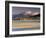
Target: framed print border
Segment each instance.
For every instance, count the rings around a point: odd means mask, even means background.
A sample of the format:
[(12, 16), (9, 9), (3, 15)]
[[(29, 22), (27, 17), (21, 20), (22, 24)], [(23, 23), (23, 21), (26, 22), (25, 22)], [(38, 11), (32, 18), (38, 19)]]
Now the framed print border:
[[(13, 37), (24, 36), (28, 36), (39, 35), (44, 35), (45, 33), (45, 4), (43, 3), (31, 2), (25, 2), (13, 1), (5, 1), (5, 37)], [(27, 4), (31, 5), (29, 4), (34, 5), (42, 5), (43, 7), (43, 33), (38, 33), (28, 34), (24, 34), (14, 35), (10, 35), (9, 32), (9, 3), (13, 4), (11, 3), (16, 4), (14, 3), (19, 4)]]

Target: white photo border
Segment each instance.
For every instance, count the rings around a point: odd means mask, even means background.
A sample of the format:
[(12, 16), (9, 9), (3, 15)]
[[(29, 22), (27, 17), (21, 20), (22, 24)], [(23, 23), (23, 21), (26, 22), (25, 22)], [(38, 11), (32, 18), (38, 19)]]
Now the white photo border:
[[(28, 34), (39, 33), (43, 33), (43, 6), (41, 5), (33, 5), (29, 4), (31, 5), (25, 4), (14, 4), (10, 3), (9, 6), (9, 33), (10, 35), (14, 35), (15, 33), (15, 35), (22, 34)], [(14, 6), (19, 7), (33, 7), (40, 8), (40, 30), (34, 30), (22, 31), (15, 31), (17, 32), (13, 31), (12, 30), (12, 7), (16, 7)]]

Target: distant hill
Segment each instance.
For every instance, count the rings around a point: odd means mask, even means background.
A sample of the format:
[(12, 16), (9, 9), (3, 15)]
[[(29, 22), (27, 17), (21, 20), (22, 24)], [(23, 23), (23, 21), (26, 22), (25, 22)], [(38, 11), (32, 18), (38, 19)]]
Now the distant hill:
[(12, 19), (15, 20), (17, 18), (25, 18), (23, 17), (28, 18), (35, 17), (39, 17), (40, 15), (40, 14), (33, 16), (26, 15), (22, 14), (17, 14), (19, 15), (12, 15)]
[(12, 15), (12, 19), (21, 18), (27, 17), (25, 18), (30, 17), (22, 14), (19, 14), (17, 15)]

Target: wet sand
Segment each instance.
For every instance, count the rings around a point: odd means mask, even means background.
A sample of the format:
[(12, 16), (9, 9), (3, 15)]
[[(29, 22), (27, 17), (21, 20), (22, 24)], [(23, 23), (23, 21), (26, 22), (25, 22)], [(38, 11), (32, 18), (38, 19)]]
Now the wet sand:
[(21, 29), (19, 28), (24, 29), (24, 28), (27, 29), (25, 28), (30, 29), (30, 28), (33, 29), (40, 29), (40, 23), (37, 19), (37, 21), (32, 21), (34, 22), (28, 21), (29, 22), (25, 21), (27, 22), (22, 21), (24, 22), (18, 22), (14, 20), (13, 19), (12, 24), (13, 29)]

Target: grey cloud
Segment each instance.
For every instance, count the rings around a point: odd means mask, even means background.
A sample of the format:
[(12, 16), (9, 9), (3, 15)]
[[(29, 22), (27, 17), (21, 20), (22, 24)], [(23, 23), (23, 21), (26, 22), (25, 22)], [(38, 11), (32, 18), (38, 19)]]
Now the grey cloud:
[(24, 13), (26, 11), (31, 11), (33, 13), (38, 12), (39, 13), (40, 12), (40, 8), (36, 8), (28, 7), (12, 7), (12, 15), (21, 14), (19, 13)]

